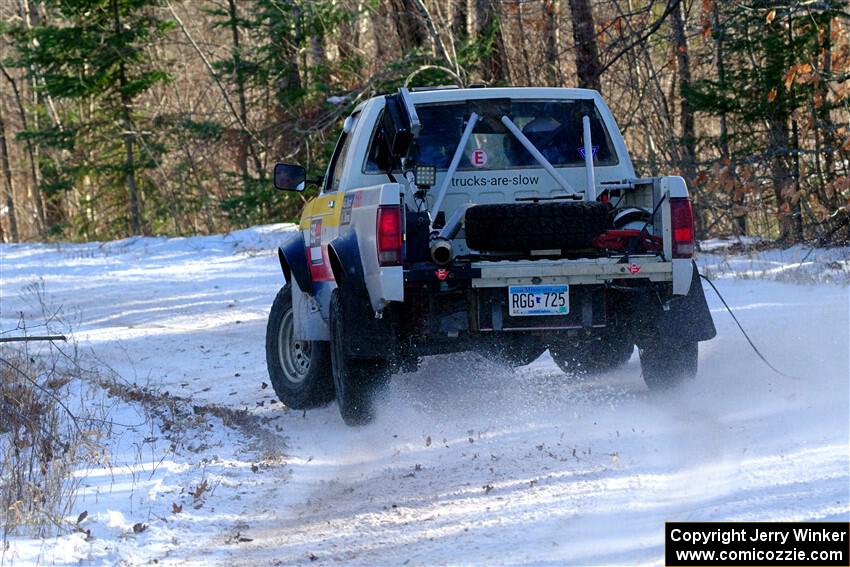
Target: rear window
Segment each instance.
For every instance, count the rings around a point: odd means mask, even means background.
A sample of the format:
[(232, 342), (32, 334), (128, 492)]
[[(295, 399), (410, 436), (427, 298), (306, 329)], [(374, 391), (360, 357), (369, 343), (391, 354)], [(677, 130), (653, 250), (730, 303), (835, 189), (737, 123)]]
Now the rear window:
[[(560, 167), (584, 166), (582, 117), (587, 101), (551, 100), (535, 101), (511, 101), (509, 116), (516, 125), (553, 166)], [(500, 121), (502, 113), (498, 101), (476, 100), (476, 111), (481, 115), (465, 148), (458, 171), (492, 170), (541, 167), (515, 136), (508, 131)], [(466, 102), (416, 105), (422, 128), (414, 154), (417, 163), (434, 165), (439, 170), (447, 170), (462, 135), (464, 122), (471, 112)], [(616, 165), (618, 160), (608, 132), (596, 108), (591, 113), (591, 136), (594, 152), (594, 164), (599, 166)], [(378, 154), (378, 145), (384, 142), (376, 131), (372, 137), (364, 171), (368, 173), (380, 173), (381, 169), (371, 157)]]

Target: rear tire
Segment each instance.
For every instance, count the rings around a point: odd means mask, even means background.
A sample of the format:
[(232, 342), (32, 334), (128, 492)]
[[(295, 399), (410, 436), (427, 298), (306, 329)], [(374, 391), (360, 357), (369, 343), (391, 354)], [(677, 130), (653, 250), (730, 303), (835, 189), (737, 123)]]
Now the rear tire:
[(531, 363), (541, 356), (546, 350), (544, 346), (527, 341), (503, 339), (494, 342), (483, 349), (482, 355), (507, 365), (515, 368), (525, 366)]
[(640, 358), (643, 378), (650, 391), (662, 391), (671, 389), (690, 379), (695, 378), (698, 370), (698, 341), (692, 341), (682, 344), (652, 341), (640, 348)]
[(619, 334), (567, 341), (550, 345), (550, 354), (560, 369), (567, 374), (592, 374), (610, 371), (622, 366), (628, 362), (634, 351), (634, 341), (630, 337)]
[(340, 289), (332, 291), (330, 306), (330, 328), (331, 340), (330, 344), (332, 373), (336, 391), (336, 397), (341, 415), (345, 423), (350, 426), (359, 426), (367, 424), (374, 419), (374, 396), (389, 380), (389, 365), (386, 360), (363, 359), (352, 357), (346, 352), (346, 337), (351, 333), (357, 333), (357, 323), (346, 316)]
[(269, 375), (273, 388), (280, 401), (290, 408), (299, 410), (324, 406), (334, 398), (334, 388), (331, 374), (329, 344), (325, 341), (295, 341), (291, 286), (288, 282), (278, 293), (271, 308), (268, 320), (266, 334), (266, 358)]

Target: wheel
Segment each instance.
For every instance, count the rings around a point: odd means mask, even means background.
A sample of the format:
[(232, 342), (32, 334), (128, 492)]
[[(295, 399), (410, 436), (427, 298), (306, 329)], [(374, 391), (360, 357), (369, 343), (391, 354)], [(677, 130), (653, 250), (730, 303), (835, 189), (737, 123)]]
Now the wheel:
[(509, 366), (516, 367), (526, 366), (541, 356), (546, 349), (544, 346), (530, 342), (517, 340), (503, 339), (494, 342), (485, 347), (482, 352), (483, 355), (494, 360)]
[(698, 369), (698, 341), (693, 341), (682, 344), (657, 341), (651, 341), (639, 349), (643, 379), (650, 390), (656, 391), (667, 390), (695, 377)]
[(545, 348), (537, 347), (519, 346), (507, 351), (508, 361), (509, 364), (514, 367), (521, 367), (532, 363), (545, 352)]
[(334, 393), (330, 364), (329, 344), (325, 341), (301, 341), (295, 339), (291, 286), (287, 283), (277, 294), (270, 311), (266, 333), (266, 359), (270, 380), (277, 396), (284, 404), (293, 409), (307, 409), (325, 405), (333, 399)]
[(348, 317), (341, 298), (341, 292), (339, 288), (332, 292), (330, 307), (330, 329), (331, 339), (330, 343), (332, 372), (338, 406), (344, 422), (350, 426), (366, 425), (374, 419), (374, 397), (379, 389), (385, 385), (389, 377), (389, 364), (384, 360), (363, 359), (352, 357), (345, 351), (346, 338), (350, 333), (357, 332), (357, 322)]
[(565, 341), (550, 345), (550, 353), (553, 359), (562, 371), (568, 374), (585, 374), (600, 373), (616, 369), (628, 362), (634, 350), (634, 341), (626, 335), (617, 333), (610, 335), (604, 335), (570, 341)]

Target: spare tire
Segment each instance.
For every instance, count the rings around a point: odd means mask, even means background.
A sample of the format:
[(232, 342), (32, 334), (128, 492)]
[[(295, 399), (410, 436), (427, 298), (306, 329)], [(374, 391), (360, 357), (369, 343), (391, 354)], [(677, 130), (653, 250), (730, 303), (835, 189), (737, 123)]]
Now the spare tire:
[(571, 250), (591, 248), (594, 238), (612, 227), (610, 204), (593, 202), (547, 202), (541, 203), (491, 204), (473, 206), (466, 211), (465, 232), (468, 247), (479, 251), (508, 252), (536, 250)]

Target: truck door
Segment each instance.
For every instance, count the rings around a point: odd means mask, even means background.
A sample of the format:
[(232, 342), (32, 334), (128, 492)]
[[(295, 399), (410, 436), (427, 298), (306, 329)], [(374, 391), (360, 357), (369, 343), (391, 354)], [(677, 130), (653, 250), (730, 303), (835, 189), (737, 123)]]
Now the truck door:
[(356, 115), (347, 119), (329, 165), (320, 195), (313, 201), (310, 212), (310, 224), (307, 237), (308, 258), (313, 282), (334, 282), (327, 251), (328, 244), (338, 236), (342, 206), (343, 195), (342, 176), (351, 155), (350, 146)]

